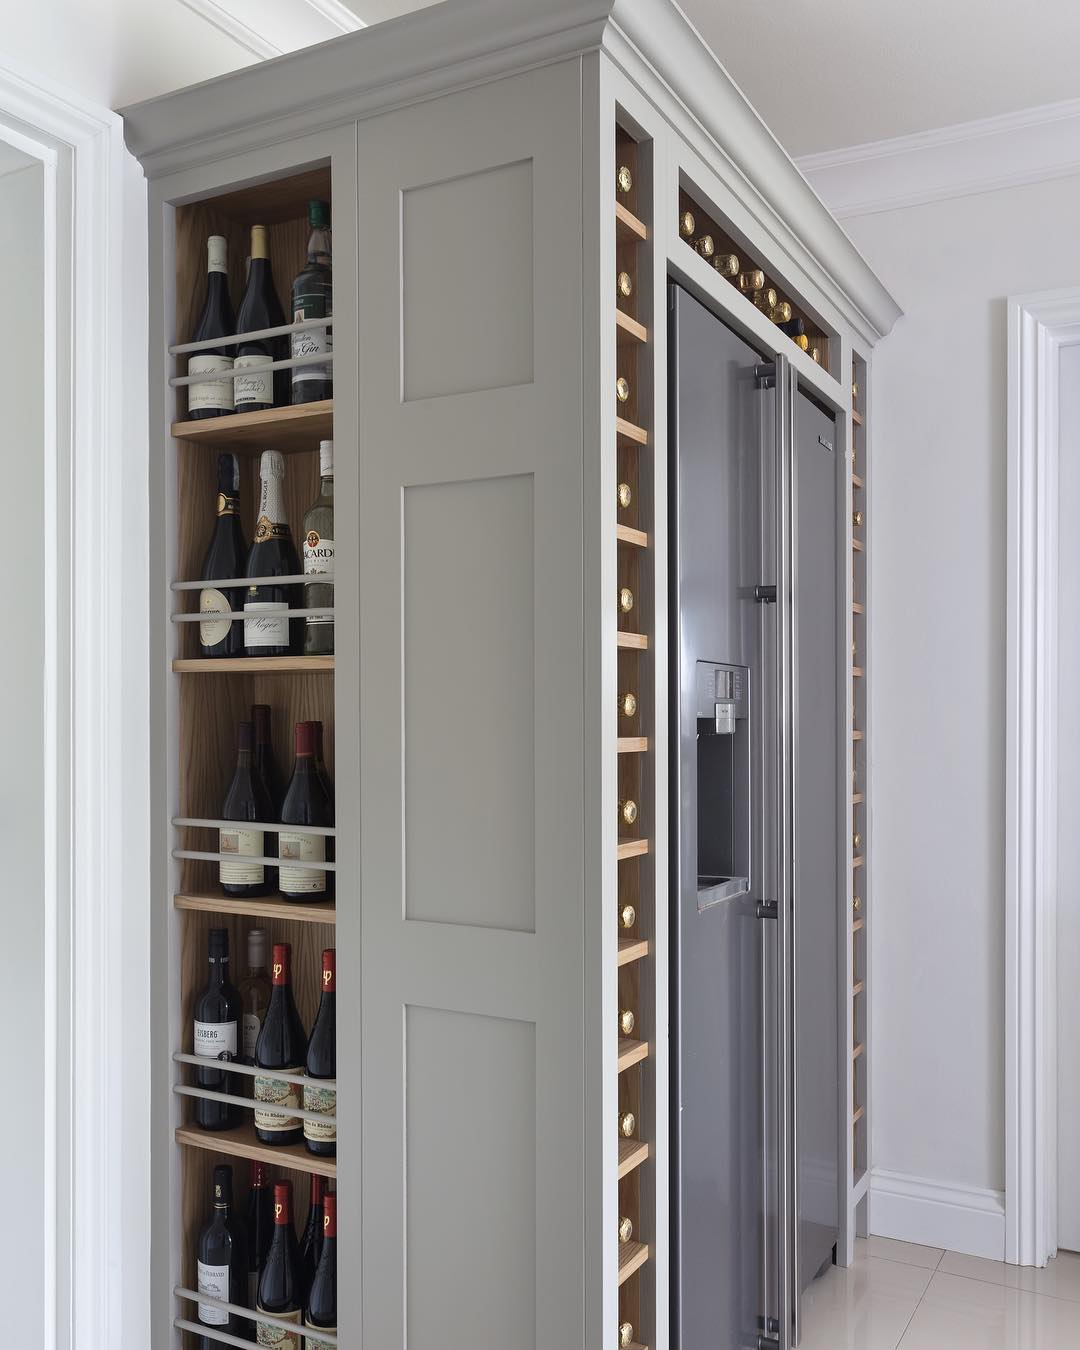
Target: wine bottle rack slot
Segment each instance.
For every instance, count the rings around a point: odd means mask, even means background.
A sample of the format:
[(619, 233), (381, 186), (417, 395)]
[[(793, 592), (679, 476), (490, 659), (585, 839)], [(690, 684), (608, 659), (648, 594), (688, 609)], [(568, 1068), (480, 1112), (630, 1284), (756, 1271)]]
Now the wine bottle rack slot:
[(649, 853), (649, 841), (645, 839), (621, 839), (618, 844), (617, 851), (617, 856), (620, 861), (631, 858), (643, 856)]
[(618, 966), (621, 967), (643, 959), (649, 955), (650, 947), (648, 941), (644, 939), (626, 938), (620, 938), (618, 946)]
[(649, 751), (649, 742), (647, 737), (620, 737), (617, 744), (617, 750), (618, 754), (645, 753)]
[(253, 1124), (245, 1123), (230, 1130), (205, 1132), (193, 1125), (176, 1127), (175, 1142), (186, 1148), (223, 1154), (267, 1163), (274, 1167), (336, 1179), (336, 1163), (334, 1159), (310, 1154), (302, 1144), (290, 1145), (265, 1145), (257, 1139)]
[(648, 548), (648, 534), (644, 531), (622, 524), (616, 524), (616, 537), (619, 542), (638, 548)]
[[(176, 1286), (173, 1291), (175, 1298), (234, 1312), (246, 1317), (251, 1317), (251, 1309), (180, 1286)], [(264, 1312), (257, 1317), (260, 1323), (276, 1327), (286, 1332), (296, 1335), (296, 1322), (291, 1323)], [(333, 1333), (325, 1329), (319, 1329), (318, 1341), (337, 1346), (337, 1338)], [(249, 1347), (253, 1342), (230, 1336), (225, 1343)], [(208, 1330), (206, 1324), (185, 1323), (188, 1327), (198, 1331), (200, 1335)], [(184, 1323), (184, 1319), (177, 1319), (176, 1326)]]
[(336, 922), (336, 909), (333, 903), (319, 902), (296, 903), (281, 897), (268, 896), (252, 898), (231, 897), (216, 893), (198, 894), (181, 894), (174, 895), (174, 905), (177, 909), (205, 913), (267, 919), (280, 919), (290, 922), (332, 924)]
[(618, 1179), (621, 1180), (643, 1164), (650, 1156), (650, 1149), (648, 1143), (635, 1139), (620, 1139), (618, 1157)]
[(644, 428), (633, 423), (624, 418), (616, 417), (616, 431), (617, 437), (620, 441), (643, 446), (648, 444), (649, 440), (648, 432)]
[(619, 631), (616, 637), (617, 647), (624, 649), (630, 649), (643, 651), (647, 650), (649, 645), (648, 636), (644, 634), (624, 631)]

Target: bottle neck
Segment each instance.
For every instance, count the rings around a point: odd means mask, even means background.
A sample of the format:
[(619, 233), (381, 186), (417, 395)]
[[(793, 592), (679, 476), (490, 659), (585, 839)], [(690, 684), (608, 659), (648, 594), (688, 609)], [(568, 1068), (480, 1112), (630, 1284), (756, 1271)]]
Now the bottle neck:
[(310, 235), (307, 250), (307, 260), (309, 265), (330, 267), (332, 252), (330, 230), (326, 227), (315, 227)]
[(272, 275), (270, 269), (270, 262), (268, 258), (253, 256), (250, 261), (250, 266), (248, 276), (248, 288), (259, 290), (272, 285)]
[(261, 483), (259, 517), (268, 520), (271, 524), (278, 525), (284, 524), (286, 519), (283, 500), (283, 484), (281, 479), (271, 474), (261, 477)]
[(217, 508), (216, 513), (218, 518), (238, 515), (239, 498), (228, 493), (219, 491), (217, 501)]
[(294, 776), (301, 775), (306, 775), (317, 776), (317, 767), (314, 754), (302, 754), (295, 757), (294, 766)]
[(320, 478), (320, 498), (324, 500), (332, 501), (334, 496), (334, 478), (332, 472), (328, 475), (325, 475)]
[(209, 984), (217, 986), (223, 985), (226, 981), (228, 969), (228, 957), (210, 957), (209, 962)]

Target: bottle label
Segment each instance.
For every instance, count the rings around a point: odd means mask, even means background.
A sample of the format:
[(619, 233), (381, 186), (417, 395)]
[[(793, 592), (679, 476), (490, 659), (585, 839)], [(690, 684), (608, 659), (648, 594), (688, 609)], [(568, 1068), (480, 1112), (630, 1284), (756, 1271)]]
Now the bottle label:
[(251, 372), (237, 378), (234, 382), (234, 398), (236, 411), (240, 411), (261, 405), (273, 405), (273, 371), (265, 371), (255, 373), (256, 368), (268, 365), (271, 360), (269, 356), (262, 354), (236, 356), (235, 361), (235, 368)]
[[(219, 852), (239, 859), (263, 857), (264, 836), (262, 831), (238, 827), (219, 830)], [(248, 863), (221, 860), (219, 864), (219, 879), (222, 883), (234, 885), (262, 884), (265, 876), (264, 865), (260, 863)]]
[(258, 602), (246, 601), (244, 607), (245, 616), (256, 615), (260, 617), (245, 617), (245, 646), (250, 647), (266, 647), (281, 646), (288, 647), (290, 640), (288, 617), (275, 617), (288, 610), (288, 604), (284, 602)]
[[(298, 1332), (294, 1333), (277, 1326), (259, 1322), (257, 1326), (256, 1344), (262, 1347), (268, 1347), (272, 1350), (301, 1350), (302, 1335)], [(275, 1312), (271, 1314), (282, 1321), (300, 1324), (301, 1312), (297, 1310), (288, 1312)], [(260, 1311), (268, 1312), (271, 1310), (259, 1308)]]
[(292, 832), (281, 832), (278, 836), (278, 855), (284, 865), (279, 868), (280, 888), (284, 893), (320, 893), (326, 891), (326, 873), (320, 869), (306, 868), (294, 864), (313, 861), (326, 861), (326, 837)]
[[(197, 1264), (197, 1292), (224, 1301), (229, 1301), (229, 1265), (211, 1265), (199, 1260)], [(198, 1307), (198, 1317), (200, 1322), (206, 1325), (226, 1326), (230, 1316), (227, 1310), (199, 1302)]]
[[(209, 409), (230, 412), (234, 411), (234, 400), (233, 381), (229, 379), (209, 379), (188, 385), (188, 413)], [(212, 375), (218, 372), (232, 370), (234, 358), (220, 355), (199, 354), (191, 357), (188, 363), (188, 374), (192, 376), (199, 375)]]
[(245, 1013), (242, 1018), (242, 1049), (244, 1060), (252, 1064), (254, 1060), (255, 1047), (262, 1024), (261, 1020), (257, 1014)]
[(337, 1327), (314, 1327), (310, 1324), (304, 1324), (309, 1328), (305, 1340), (305, 1350), (335, 1350), (335, 1344), (310, 1334), (311, 1330), (328, 1332), (336, 1335)]
[[(335, 544), (333, 538), (322, 537), (316, 529), (307, 531), (303, 546), (303, 571), (306, 576), (334, 575)], [(332, 625), (334, 620), (332, 615), (307, 617), (306, 622), (307, 626)], [(309, 608), (318, 608), (318, 601), (305, 596), (305, 606)]]
[[(302, 1091), (300, 1085), (266, 1075), (259, 1074), (254, 1079), (254, 1101), (286, 1108), (301, 1108)], [(299, 1122), (297, 1118), (260, 1110), (256, 1108), (254, 1112), (254, 1122), (261, 1129), (272, 1132), (284, 1132), (295, 1130)], [(288, 1071), (300, 1072), (299, 1067)]]
[[(222, 614), (227, 615), (232, 613), (228, 599), (222, 590), (208, 588), (200, 592), (200, 614)], [(207, 648), (218, 645), (228, 637), (231, 623), (227, 621), (219, 621), (203, 622), (199, 624), (200, 644)]]
[[(332, 309), (329, 285), (323, 290), (307, 292), (294, 298), (294, 322), (298, 322), (332, 316)], [(298, 333), (292, 333), (292, 357), (310, 356), (333, 351), (332, 333), (326, 329), (314, 328)], [(327, 381), (331, 379), (331, 368), (329, 364), (315, 363), (292, 369), (292, 384), (299, 384), (310, 381)]]
[(226, 1053), (235, 1059), (237, 1047), (237, 1021), (221, 1023), (208, 1023), (194, 1021), (194, 1055), (216, 1059)]
[(327, 1118), (326, 1122), (304, 1119), (303, 1124), (304, 1137), (314, 1142), (336, 1142), (336, 1091), (311, 1085), (305, 1084), (303, 1090), (303, 1106), (305, 1110), (324, 1114)]

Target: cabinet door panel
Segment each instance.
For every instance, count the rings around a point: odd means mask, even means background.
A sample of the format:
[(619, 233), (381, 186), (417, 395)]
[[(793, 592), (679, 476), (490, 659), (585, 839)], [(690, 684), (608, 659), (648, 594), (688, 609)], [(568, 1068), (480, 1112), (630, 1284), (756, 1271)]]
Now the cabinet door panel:
[(583, 774), (581, 143), (580, 65), (573, 60), (371, 119), (359, 125), (361, 714), (363, 996), (364, 1344), (418, 1350), (518, 1350), (583, 1344)]

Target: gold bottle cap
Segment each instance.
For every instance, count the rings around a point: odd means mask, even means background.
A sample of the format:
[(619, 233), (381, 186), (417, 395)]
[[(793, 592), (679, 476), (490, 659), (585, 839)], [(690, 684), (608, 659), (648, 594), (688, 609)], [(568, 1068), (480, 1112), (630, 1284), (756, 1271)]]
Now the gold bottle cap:
[(631, 190), (633, 185), (633, 180), (630, 168), (626, 165), (619, 165), (617, 172), (617, 186), (619, 191), (624, 194), (628, 194)]
[(820, 364), (821, 358), (820, 349), (816, 346), (810, 347), (809, 355), (814, 362)]
[(633, 1136), (636, 1123), (633, 1113), (628, 1111), (620, 1114), (619, 1119), (619, 1131), (622, 1136), (629, 1139)]
[(620, 803), (619, 809), (622, 820), (628, 825), (633, 825), (637, 818), (638, 811), (637, 804), (632, 799), (628, 799), (624, 802)]
[(619, 608), (622, 613), (627, 614), (632, 611), (634, 604), (634, 597), (632, 591), (626, 587), (622, 587), (619, 593)]
[(619, 295), (625, 298), (629, 298), (633, 292), (633, 286), (632, 279), (629, 273), (624, 270), (618, 273), (617, 280), (617, 287)]
[(861, 909), (861, 896), (855, 895), (852, 902), (854, 911), (858, 913)]
[(620, 1350), (627, 1350), (633, 1344), (633, 1325), (629, 1322), (623, 1322), (619, 1324), (618, 1339)]
[(809, 337), (805, 334), (798, 334), (793, 339), (800, 348), (805, 352), (809, 350)]
[(633, 1236), (633, 1225), (629, 1217), (624, 1216), (619, 1219), (618, 1231), (620, 1243), (626, 1243), (630, 1242)]
[(688, 211), (684, 211), (680, 217), (680, 232), (683, 237), (688, 239), (693, 237), (696, 231), (696, 225), (694, 217), (692, 213)]
[(628, 401), (630, 396), (630, 387), (629, 382), (624, 376), (618, 376), (616, 383), (616, 394), (619, 401), (624, 402)]
[(852, 521), (853, 519), (853, 525), (857, 528), (862, 526), (864, 522), (863, 511), (858, 510), (853, 513)]
[(713, 260), (713, 267), (721, 274), (729, 278), (737, 277), (740, 271), (740, 261), (736, 254), (717, 254)]
[(628, 1037), (632, 1035), (635, 1027), (635, 1017), (633, 1011), (629, 1009), (625, 1009), (620, 1012), (619, 1021), (619, 1027), (621, 1035)]
[(765, 285), (765, 273), (758, 268), (740, 273), (739, 278), (739, 288), (745, 292), (755, 292), (761, 290)]
[(857, 851), (861, 846), (861, 833), (855, 832), (852, 837), (852, 841), (853, 849)]
[(636, 713), (637, 707), (637, 702), (636, 695), (630, 691), (620, 697), (620, 710), (624, 716), (631, 717)]
[(853, 381), (851, 386), (852, 390), (852, 396), (853, 400), (857, 400), (859, 396), (859, 382)]
[(792, 308), (789, 302), (783, 301), (777, 303), (772, 310), (770, 316), (775, 323), (787, 323), (791, 321), (792, 315)]
[(706, 234), (693, 240), (693, 247), (697, 253), (704, 258), (709, 259), (715, 254), (715, 243), (711, 235)]
[(632, 500), (632, 492), (629, 484), (625, 482), (620, 482), (617, 489), (619, 506), (623, 509), (628, 508)]
[(620, 921), (623, 928), (629, 929), (634, 926), (636, 919), (636, 912), (633, 905), (627, 904), (620, 909)]

